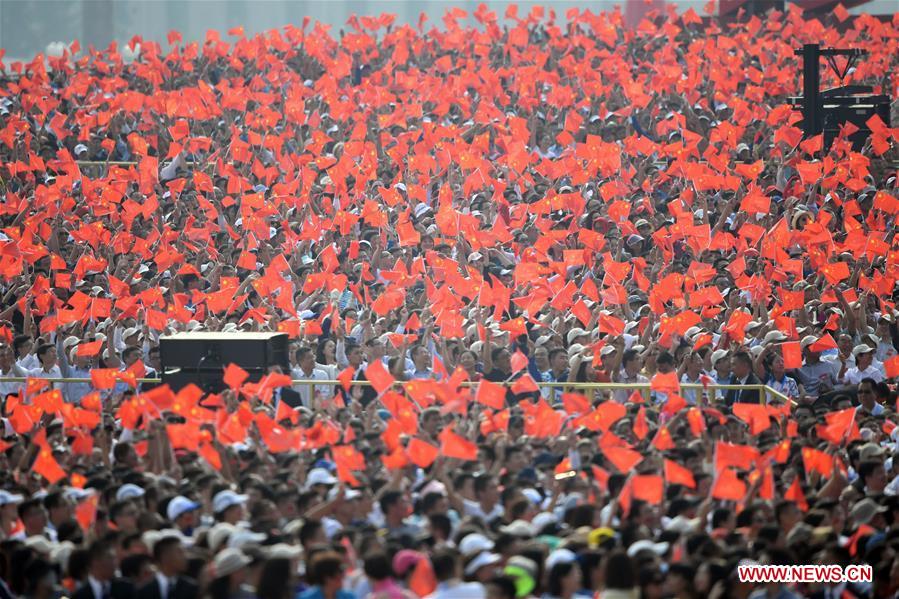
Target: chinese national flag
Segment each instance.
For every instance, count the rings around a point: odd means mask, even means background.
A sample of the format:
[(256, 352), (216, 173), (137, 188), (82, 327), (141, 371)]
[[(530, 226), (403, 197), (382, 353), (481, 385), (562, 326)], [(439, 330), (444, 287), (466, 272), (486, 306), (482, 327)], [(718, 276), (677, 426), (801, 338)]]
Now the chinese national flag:
[(505, 408), (505, 403), (506, 391), (505, 386), (483, 379), (479, 383), (475, 400), (480, 403), (496, 410), (501, 410)]
[(94, 389), (103, 390), (114, 388), (116, 381), (116, 369), (94, 369), (90, 371), (91, 382)]
[(884, 366), (885, 372), (888, 378), (893, 378), (899, 376), (899, 355), (891, 357), (884, 362)]
[(247, 379), (249, 377), (249, 373), (236, 364), (230, 363), (225, 369), (223, 378), (223, 382), (231, 389), (236, 391)]
[(643, 456), (638, 452), (626, 447), (604, 447), (602, 450), (607, 459), (622, 473), (628, 473), (638, 464), (643, 460)]
[(421, 468), (426, 468), (432, 464), (441, 451), (436, 447), (426, 442), (416, 438), (412, 438), (409, 443), (406, 452), (410, 461)]
[(738, 478), (735, 472), (732, 469), (728, 468), (719, 472), (718, 476), (712, 488), (712, 496), (718, 499), (736, 501), (740, 501), (745, 497), (747, 489), (746, 484)]
[(720, 471), (729, 467), (735, 467), (739, 469), (747, 470), (751, 468), (760, 455), (759, 450), (755, 447), (743, 445), (736, 445), (720, 441), (716, 443), (715, 454), (715, 470)]
[(96, 518), (97, 507), (99, 502), (99, 496), (95, 493), (80, 503), (75, 510), (75, 517), (85, 534), (89, 531)]
[(671, 460), (665, 458), (664, 463), (664, 474), (668, 484), (678, 484), (693, 489), (697, 488), (694, 477), (690, 470)]
[(784, 499), (795, 502), (802, 511), (808, 511), (808, 504), (799, 482), (799, 478), (795, 477), (791, 485), (784, 494)]
[(41, 448), (39, 454), (33, 465), (33, 471), (41, 475), (51, 484), (55, 484), (66, 476), (63, 470), (53, 456), (50, 449)]
[(393, 386), (395, 380), (384, 367), (380, 360), (373, 360), (368, 366), (365, 371), (365, 377), (372, 385), (379, 395)]
[(633, 427), (634, 435), (640, 440), (645, 439), (648, 433), (648, 425), (646, 419), (645, 406), (641, 406), (635, 419)]
[(634, 498), (643, 500), (655, 505), (659, 504), (663, 501), (664, 481), (662, 477), (657, 475), (636, 475), (632, 480), (632, 492)]
[(651, 379), (650, 387), (652, 390), (667, 393), (680, 393), (680, 386), (676, 371), (673, 371), (668, 373), (658, 373)]
[(102, 348), (103, 341), (98, 341), (83, 343), (79, 344), (76, 351), (77, 356), (82, 357), (92, 357), (97, 355)]
[(789, 342), (785, 342), (781, 345), (781, 349), (784, 362), (784, 367), (787, 369), (798, 369), (802, 367), (802, 354), (799, 342), (791, 341)]
[(469, 461), (477, 460), (477, 446), (473, 443), (458, 435), (450, 429), (446, 429), (443, 433), (440, 434), (441, 444), (440, 452), (443, 456)]

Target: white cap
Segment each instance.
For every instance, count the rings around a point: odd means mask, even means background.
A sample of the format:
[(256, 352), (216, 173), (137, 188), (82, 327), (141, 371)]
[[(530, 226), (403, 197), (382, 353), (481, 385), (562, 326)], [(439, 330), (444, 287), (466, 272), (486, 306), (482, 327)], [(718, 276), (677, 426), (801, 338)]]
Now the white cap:
[(531, 523), (538, 534), (544, 527), (550, 524), (554, 524), (558, 523), (558, 519), (552, 512), (541, 512), (534, 517), (531, 521)]
[(547, 571), (552, 569), (555, 565), (563, 563), (571, 563), (577, 561), (577, 555), (569, 549), (561, 548), (553, 551), (549, 554), (546, 560), (546, 567)]
[(220, 513), (231, 507), (238, 505), (244, 505), (249, 498), (249, 496), (239, 494), (229, 489), (227, 489), (217, 493), (213, 499), (213, 513)]
[(331, 485), (335, 484), (339, 481), (326, 469), (322, 468), (314, 468), (307, 474), (306, 485), (307, 489), (317, 484)]
[(634, 543), (628, 548), (627, 553), (628, 556), (633, 558), (639, 553), (645, 550), (653, 551), (658, 557), (663, 555), (669, 550), (669, 543), (665, 542), (655, 543), (649, 540), (641, 540)]
[(501, 527), (500, 531), (506, 534), (509, 534), (516, 537), (532, 537), (536, 535), (536, 532), (533, 525), (529, 522), (520, 519), (514, 521), (508, 525)]
[(46, 537), (40, 535), (36, 535), (27, 538), (24, 542), (25, 546), (40, 554), (50, 556), (54, 549), (54, 544), (49, 541)]
[(466, 535), (460, 542), (458, 547), (463, 556), (468, 556), (476, 554), (480, 552), (489, 551), (493, 549), (494, 543), (485, 536), (479, 533), (471, 533), (473, 534)]
[(195, 502), (183, 496), (178, 495), (169, 501), (167, 508), (167, 516), (170, 521), (174, 521), (175, 520), (184, 514), (198, 509), (202, 507), (200, 503)]
[(14, 494), (4, 490), (0, 490), (0, 506), (15, 504), (19, 504), (24, 501), (24, 497), (18, 494)]
[(221, 522), (213, 526), (207, 533), (207, 542), (210, 549), (214, 552), (218, 550), (225, 541), (237, 528), (229, 523)]
[(865, 344), (859, 344), (854, 347), (852, 351), (854, 357), (856, 357), (862, 354), (873, 352), (875, 351), (875, 349)]
[(483, 257), (481, 253), (477, 252), (472, 252), (474, 253), (469, 254), (467, 261), (470, 262), (481, 259)]
[(115, 496), (117, 501), (122, 501), (135, 498), (143, 497), (145, 494), (145, 490), (137, 485), (132, 483), (128, 483), (121, 486), (117, 491)]
[(763, 343), (781, 342), (787, 339), (789, 337), (781, 331), (777, 330), (774, 330), (767, 333), (763, 339)]
[(717, 362), (729, 355), (729, 350), (719, 349), (713, 352), (711, 356), (711, 365), (714, 367)]
[(253, 561), (239, 549), (231, 548), (227, 548), (220, 552), (215, 558), (213, 562), (213, 574), (215, 578), (227, 576), (244, 568)]
[(269, 559), (297, 559), (301, 557), (303, 550), (301, 546), (284, 543), (278, 543), (267, 548), (266, 554)]
[(249, 544), (257, 544), (261, 543), (267, 539), (267, 535), (262, 533), (255, 533), (247, 529), (241, 528), (236, 528), (230, 535), (228, 541), (228, 547), (233, 548), (241, 548)]
[(499, 563), (502, 559), (502, 557), (496, 553), (486, 552), (482, 552), (468, 564), (463, 571), (467, 577), (475, 574), (481, 568)]
[(575, 338), (582, 336), (587, 335), (587, 331), (581, 328), (572, 328), (567, 334), (566, 339), (569, 344), (572, 343)]

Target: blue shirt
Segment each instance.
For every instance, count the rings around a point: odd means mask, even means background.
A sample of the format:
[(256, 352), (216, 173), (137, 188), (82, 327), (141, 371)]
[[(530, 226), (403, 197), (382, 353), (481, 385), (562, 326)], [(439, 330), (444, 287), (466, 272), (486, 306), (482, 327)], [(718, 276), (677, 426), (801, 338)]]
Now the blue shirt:
[[(307, 589), (301, 592), (297, 595), (296, 599), (326, 599), (320, 587), (316, 586)], [(336, 599), (357, 599), (356, 595), (349, 591), (339, 589), (336, 595)]]

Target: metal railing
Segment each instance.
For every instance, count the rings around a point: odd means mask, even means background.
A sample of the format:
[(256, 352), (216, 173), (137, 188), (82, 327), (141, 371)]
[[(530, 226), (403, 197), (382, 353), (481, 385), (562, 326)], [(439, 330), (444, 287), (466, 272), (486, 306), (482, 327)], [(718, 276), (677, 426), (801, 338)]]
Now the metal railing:
[[(681, 390), (694, 390), (714, 398), (717, 390), (740, 390), (758, 393), (760, 402), (767, 403), (774, 399), (789, 403), (795, 403), (793, 399), (769, 386), (762, 384), (741, 385), (737, 384), (700, 384), (680, 383)], [(592, 391), (640, 390), (644, 400), (649, 399), (652, 391), (650, 383), (604, 383), (566, 382), (539, 382), (535, 383), (543, 396), (543, 389), (561, 389), (565, 391)], [(25, 382), (29, 379), (39, 378), (52, 383), (92, 383), (91, 378), (67, 377), (46, 378), (40, 377), (3, 377), (2, 382)], [(334, 380), (291, 379), (291, 387), (307, 386), (310, 393), (314, 394), (314, 387), (343, 386), (342, 381)], [(137, 378), (136, 383), (160, 384), (164, 380), (160, 378)], [(351, 386), (369, 387), (374, 385), (369, 381), (360, 381), (352, 380)], [(405, 385), (420, 379), (414, 379), (407, 381), (395, 381), (392, 386), (405, 389)], [(468, 388), (477, 387), (478, 381), (465, 381), (459, 385)], [(516, 381), (505, 381), (496, 384), (512, 388)]]

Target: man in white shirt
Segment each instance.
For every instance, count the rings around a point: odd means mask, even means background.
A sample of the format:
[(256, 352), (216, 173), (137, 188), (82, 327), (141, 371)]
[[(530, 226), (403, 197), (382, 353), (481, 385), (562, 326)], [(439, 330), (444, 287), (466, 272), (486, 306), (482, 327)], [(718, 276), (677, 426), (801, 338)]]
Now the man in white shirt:
[(853, 385), (857, 385), (865, 378), (870, 378), (879, 383), (884, 380), (884, 376), (882, 364), (874, 362), (874, 348), (864, 344), (856, 346), (853, 350), (853, 354), (856, 360), (856, 366), (847, 370), (843, 379), (843, 384)]
[(23, 382), (16, 382), (6, 381), (3, 379), (18, 377), (28, 377), (28, 372), (20, 367), (15, 361), (12, 347), (5, 343), (0, 343), (0, 402), (8, 395), (19, 393), (23, 386)]
[[(40, 368), (33, 369), (29, 371), (29, 376), (37, 378), (62, 378), (62, 373), (57, 361), (57, 351), (55, 346), (51, 344), (43, 344), (38, 347), (37, 356), (40, 363)], [(57, 388), (61, 383), (51, 383), (50, 388)]]
[[(307, 347), (301, 347), (296, 351), (297, 368), (293, 369), (291, 373), (293, 378), (297, 379), (323, 381), (328, 380), (328, 375), (322, 370), (315, 367), (315, 357), (311, 349)], [(327, 385), (314, 385), (314, 395), (312, 391), (312, 385), (306, 384), (298, 384), (291, 387), (300, 395), (303, 406), (310, 407), (315, 395), (320, 395), (329, 396), (332, 394), (331, 387)]]

